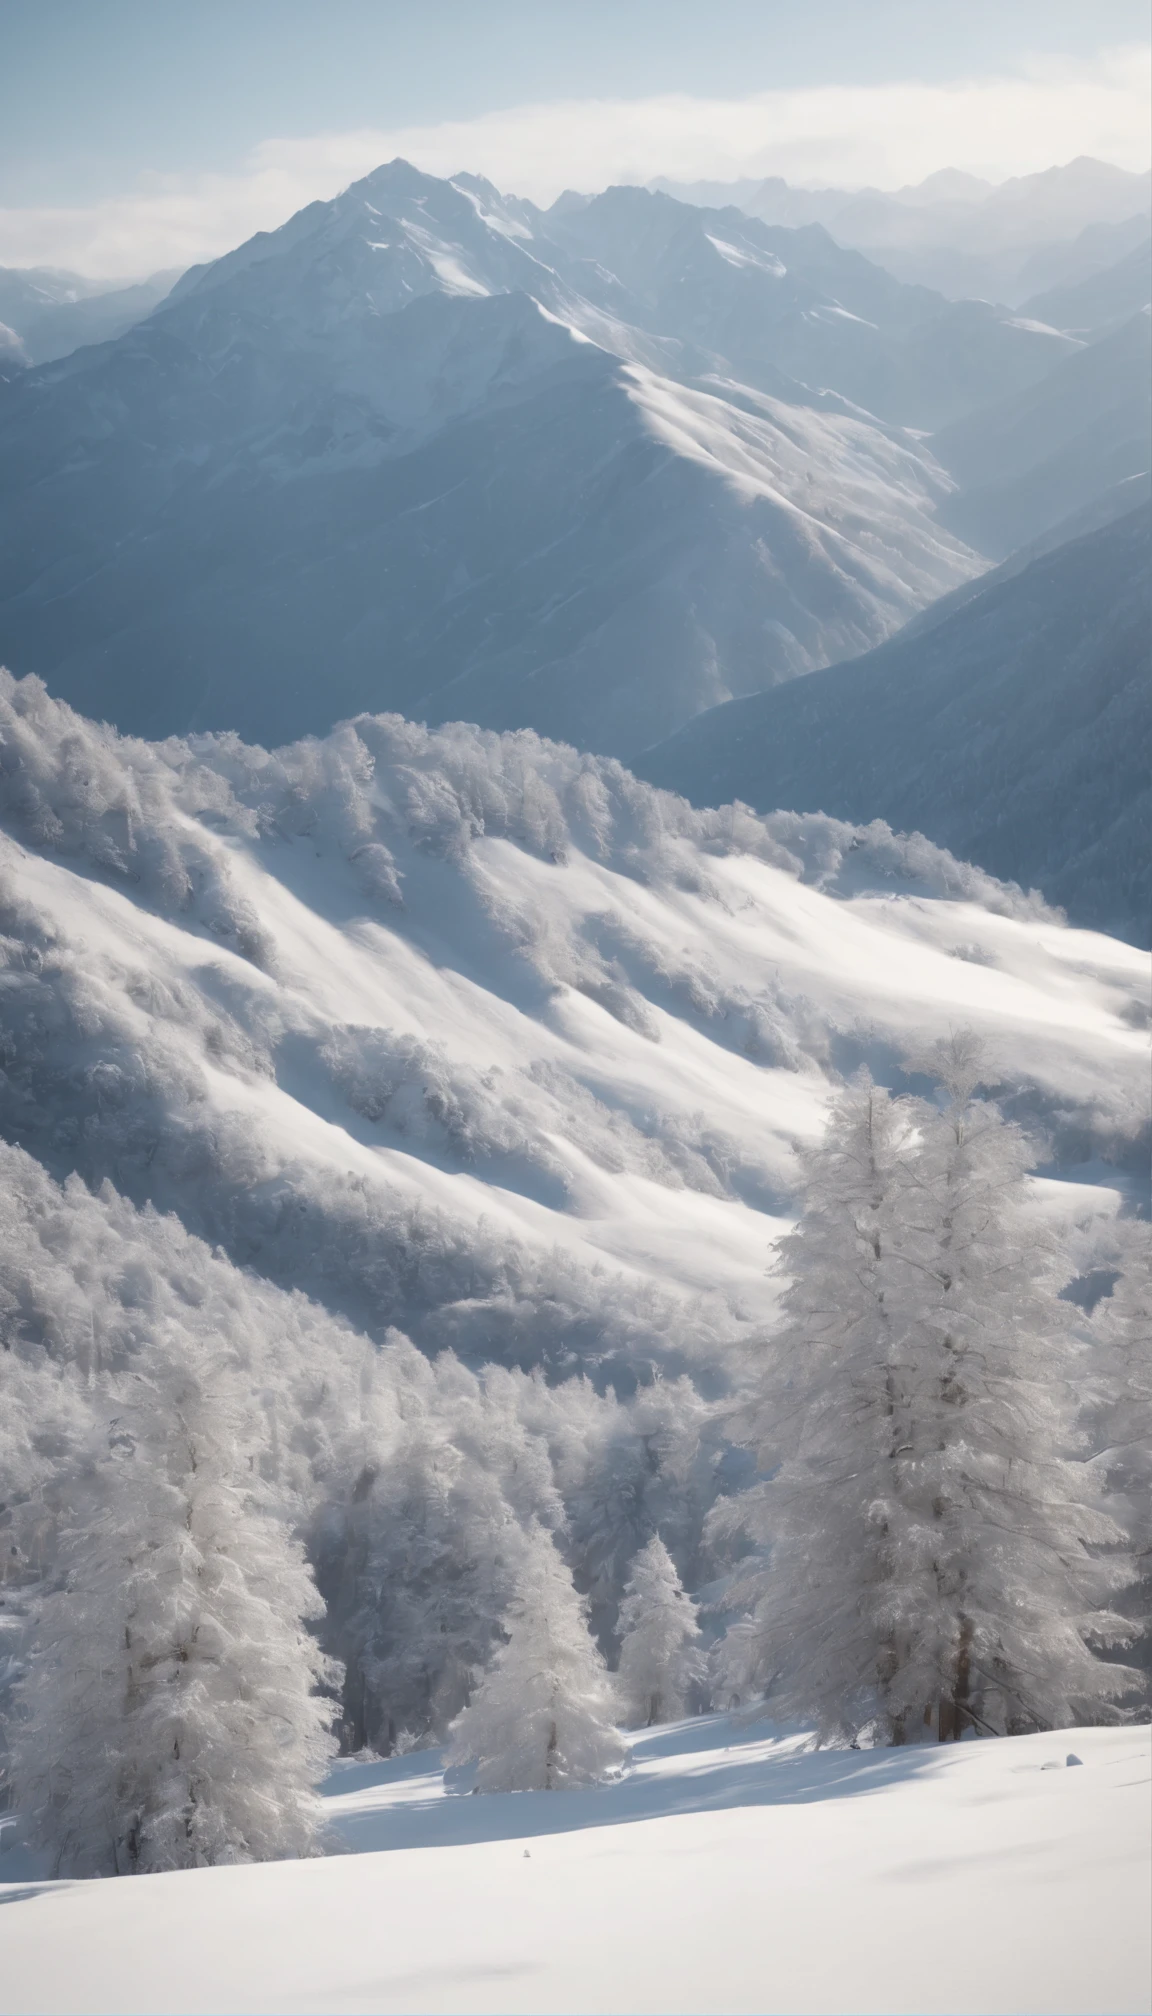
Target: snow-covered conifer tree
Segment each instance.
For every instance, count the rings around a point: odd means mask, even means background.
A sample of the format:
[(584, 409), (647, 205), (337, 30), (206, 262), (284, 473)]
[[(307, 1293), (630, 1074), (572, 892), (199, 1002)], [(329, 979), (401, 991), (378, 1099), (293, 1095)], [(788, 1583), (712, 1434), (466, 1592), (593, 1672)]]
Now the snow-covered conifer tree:
[(693, 1689), (703, 1680), (704, 1666), (695, 1602), (684, 1592), (675, 1566), (662, 1540), (656, 1534), (634, 1559), (620, 1609), (619, 1626), (621, 1643), (617, 1687), (629, 1726), (649, 1726), (685, 1716)]
[(674, 1381), (657, 1378), (639, 1387), (624, 1406), (611, 1393), (599, 1395), (585, 1377), (548, 1390), (547, 1399), (555, 1421), (557, 1468), (563, 1483), (567, 1556), (588, 1598), (589, 1624), (604, 1647), (616, 1637), (619, 1606), (630, 1565), (655, 1528), (670, 1535), (674, 1545), (691, 1549), (698, 1534), (712, 1474), (700, 1440), (706, 1409), (690, 1379), (682, 1377)]
[(877, 1723), (888, 1739), (1058, 1725), (1101, 1712), (1134, 1681), (1128, 1669), (1096, 1659), (1090, 1644), (1121, 1641), (1127, 1629), (1108, 1603), (1125, 1570), (1111, 1552), (1120, 1538), (1089, 1465), (1073, 1460), (1076, 1347), (1053, 1256), (1027, 1192), (1028, 1147), (993, 1104), (975, 1098), (980, 1062), (971, 1038), (955, 1037), (930, 1060), (944, 1091), (944, 1108), (887, 1100), (866, 1083), (853, 1088), (834, 1115), (824, 1147), (810, 1160), (804, 1214), (783, 1252), (793, 1278), (784, 1300), (786, 1320), (760, 1386), (759, 1446), (770, 1461), (790, 1426), (794, 1441), (773, 1481), (754, 1494), (748, 1524), (770, 1551), (742, 1579), (753, 1606), (751, 1625), (733, 1636), (732, 1659), (790, 1713), (815, 1716), (825, 1733)]
[(1132, 1618), (1141, 1634), (1140, 1657), (1146, 1669), (1152, 1666), (1152, 1228), (1145, 1220), (1126, 1220), (1117, 1227), (1120, 1272), (1110, 1295), (1103, 1296), (1094, 1309), (1091, 1327), (1093, 1341), (1090, 1410), (1098, 1452), (1093, 1465), (1106, 1481), (1108, 1506), (1124, 1529), (1131, 1549), (1133, 1582), (1121, 1605)]
[(240, 1418), (248, 1388), (225, 1353), (186, 1334), (154, 1338), (146, 1355), (110, 1394), (107, 1436), (59, 1546), (58, 1583), (41, 1602), (14, 1729), (13, 1779), (35, 1842), (54, 1851), (58, 1870), (92, 1874), (142, 1872), (305, 1853), (314, 1842), (319, 1808), (311, 1789), (331, 1750), (329, 1707), (315, 1690), (335, 1675), (305, 1627), (320, 1609), (301, 1551), (281, 1522), (262, 1510), (237, 1470), (246, 1440)]
[(528, 1531), (527, 1545), (507, 1619), (507, 1642), (497, 1651), (468, 1704), (453, 1724), (449, 1762), (476, 1762), (476, 1787), (483, 1792), (556, 1789), (597, 1782), (624, 1758), (627, 1750), (614, 1724), (615, 1699), (610, 1677), (586, 1625), (585, 1608), (548, 1531), (535, 1523)]
[(1118, 1550), (1124, 1536), (1106, 1511), (1095, 1472), (1080, 1456), (1076, 1419), (1081, 1357), (1056, 1251), (1028, 1194), (1028, 1142), (993, 1102), (975, 1096), (987, 1071), (978, 1038), (960, 1031), (918, 1060), (936, 1076), (943, 1105), (915, 1109), (921, 1133), (900, 1227), (901, 1313), (913, 1378), (911, 1463), (919, 1511), (903, 1532), (897, 1573), (911, 1630), (902, 1697), (943, 1740), (971, 1728), (1026, 1729), (1097, 1717), (1134, 1682), (1130, 1669), (1095, 1657), (1091, 1646), (1123, 1643), (1131, 1634), (1110, 1603), (1132, 1571)]
[(386, 1754), (396, 1745), (442, 1737), (468, 1697), (475, 1671), (484, 1667), (498, 1644), (524, 1547), (524, 1524), (537, 1514), (554, 1524), (562, 1516), (545, 1442), (526, 1432), (515, 1411), (522, 1378), (491, 1367), (479, 1378), (447, 1351), (433, 1364), (393, 1332), (384, 1359), (369, 1370), (361, 1395), (361, 1420), (342, 1455), (343, 1502), (324, 1505), (313, 1536), (322, 1589), (329, 1602), (328, 1641), (346, 1666), (344, 1742), (352, 1750), (368, 1744)]
[(888, 1692), (906, 1657), (893, 1595), (895, 1509), (905, 1495), (909, 1392), (894, 1306), (893, 1236), (906, 1177), (907, 1122), (888, 1094), (863, 1072), (843, 1093), (831, 1113), (824, 1141), (806, 1157), (804, 1207), (795, 1230), (781, 1245), (781, 1262), (792, 1278), (782, 1299), (783, 1327), (756, 1348), (734, 1426), (756, 1451), (763, 1469), (780, 1475), (718, 1506), (713, 1529), (743, 1528), (760, 1546), (738, 1571), (731, 1599), (748, 1613), (718, 1654), (722, 1691), (741, 1699), (771, 1689), (799, 1715), (815, 1715), (827, 1731), (886, 1715), (891, 1735), (900, 1738), (903, 1707)]

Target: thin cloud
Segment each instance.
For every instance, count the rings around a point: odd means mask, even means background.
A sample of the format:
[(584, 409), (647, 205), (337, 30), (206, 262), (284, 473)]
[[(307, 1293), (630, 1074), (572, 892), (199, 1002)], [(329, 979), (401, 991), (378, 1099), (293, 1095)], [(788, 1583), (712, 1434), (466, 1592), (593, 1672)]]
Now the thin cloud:
[(273, 228), (308, 201), (332, 196), (351, 180), (399, 154), (438, 176), (470, 168), (507, 190), (547, 203), (566, 186), (597, 190), (612, 182), (646, 182), (660, 175), (686, 180), (782, 174), (795, 183), (893, 188), (949, 165), (1000, 180), (1087, 153), (1133, 170), (1149, 165), (1149, 80), (1152, 51), (1143, 46), (1104, 52), (1091, 62), (1039, 58), (1017, 75), (966, 80), (945, 86), (910, 83), (761, 92), (730, 101), (674, 95), (638, 100), (585, 100), (525, 105), (468, 121), (265, 141), (237, 173), (177, 178), (150, 175), (128, 194), (87, 207), (0, 210), (0, 264), (68, 266), (97, 276), (132, 275), (213, 257), (260, 229)]

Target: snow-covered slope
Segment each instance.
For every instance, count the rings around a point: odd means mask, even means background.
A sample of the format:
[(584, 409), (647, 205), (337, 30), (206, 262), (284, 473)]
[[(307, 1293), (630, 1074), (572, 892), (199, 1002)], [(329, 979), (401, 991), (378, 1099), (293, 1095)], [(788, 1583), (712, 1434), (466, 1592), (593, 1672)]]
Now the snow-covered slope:
[(1087, 1729), (930, 1749), (811, 1753), (803, 1740), (711, 1717), (638, 1736), (624, 1780), (586, 1792), (445, 1797), (435, 1752), (418, 1752), (385, 1765), (343, 1764), (326, 1787), (336, 1838), (352, 1855), (75, 1885), (16, 1879), (19, 1857), (0, 1855), (3, 1944), (0, 2009), (24, 2016), (37, 2012), (527, 2011), (974, 2012), (1013, 2016), (1058, 2010), (1140, 2016), (1149, 1998), (1148, 1731)]
[[(1144, 959), (1120, 943), (1065, 929), (1040, 907), (929, 846), (816, 818), (696, 812), (609, 764), (536, 739), (363, 718), (327, 738), (268, 755), (226, 738), (152, 746), (120, 741), (49, 700), (37, 682), (4, 681), (0, 758), (4, 912), (0, 1128), (61, 1177), (71, 1172), (176, 1213), (190, 1230), (281, 1286), (303, 1289), (377, 1338), (396, 1323), (425, 1348), (631, 1380), (654, 1367), (706, 1369), (772, 1305), (771, 1247), (791, 1209), (795, 1146), (818, 1135), (837, 1075), (864, 1059), (891, 1081), (909, 1044), (967, 1021), (990, 1037), (1017, 1112), (1043, 1120), (1062, 1170), (1105, 1153), (1121, 1168), (1145, 1120)], [(1070, 1219), (1116, 1202), (1072, 1183), (1044, 1191)]]
[(822, 809), (849, 820), (883, 817), (900, 830), (922, 830), (942, 845), (1067, 907), (1072, 919), (1149, 943), (1147, 868), (1152, 822), (1148, 752), (1152, 744), (1152, 701), (1148, 673), (1152, 626), (1149, 509), (1146, 504), (1019, 569), (1008, 565), (934, 622), (929, 611), (902, 635), (850, 665), (828, 669), (777, 693), (722, 707), (640, 759), (643, 774), (701, 804), (741, 799), (752, 805)]
[(738, 378), (774, 391), (781, 371), (807, 386), (828, 386), (889, 421), (922, 428), (940, 427), (992, 397), (1007, 397), (1038, 381), (1076, 346), (1069, 336), (980, 300), (951, 305), (928, 289), (905, 286), (856, 252), (843, 250), (818, 224), (796, 230), (769, 226), (732, 208), (698, 209), (656, 192), (615, 187), (582, 206), (559, 204), (538, 226), (582, 262), (571, 272), (584, 294), (614, 311), (621, 320), (679, 340), (687, 350), (721, 355)]
[[(978, 567), (976, 556), (939, 524), (950, 485), (921, 438), (857, 409), (862, 391), (914, 383), (910, 345), (932, 353), (938, 412), (953, 412), (1043, 372), (1074, 340), (965, 309), (993, 338), (931, 336), (937, 303), (837, 249), (822, 233), (798, 235), (787, 264), (734, 211), (713, 231), (701, 213), (639, 191), (616, 192), (576, 216), (546, 217), (467, 176), (443, 183), (397, 162), (180, 282), (160, 311), (118, 341), (23, 374), (0, 391), (0, 656), (88, 710), (142, 733), (225, 726), (264, 740), (321, 728), (365, 705), (498, 727), (524, 725), (625, 757), (708, 705), (868, 648)], [(578, 236), (622, 212), (612, 272)], [(747, 371), (722, 352), (739, 343)]]

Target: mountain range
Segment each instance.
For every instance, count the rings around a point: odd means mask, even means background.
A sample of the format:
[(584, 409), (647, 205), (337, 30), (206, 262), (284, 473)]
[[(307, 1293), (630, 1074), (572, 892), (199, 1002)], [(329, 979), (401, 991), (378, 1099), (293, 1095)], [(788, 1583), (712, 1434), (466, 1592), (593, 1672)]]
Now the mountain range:
[(788, 231), (632, 188), (536, 210), (467, 175), (440, 182), (398, 161), (180, 281), (157, 310), (117, 340), (17, 374), (0, 388), (0, 656), (82, 706), (142, 734), (227, 726), (262, 741), (319, 729), (365, 705), (539, 731), (627, 758), (711, 705), (868, 649), (982, 565), (969, 535), (946, 529), (957, 481), (924, 440), (925, 428), (962, 427), (988, 399), (1018, 401), (1082, 355), (1083, 340), (982, 303), (954, 303), (894, 279), (814, 226)]
[(1105, 334), (1147, 307), (1152, 297), (1152, 239), (1146, 237), (1116, 263), (1085, 276), (1050, 287), (1025, 301), (1020, 313), (1077, 335), (1093, 337)]
[(681, 200), (709, 207), (730, 204), (769, 223), (797, 226), (818, 222), (841, 244), (859, 249), (898, 278), (936, 288), (952, 298), (978, 296), (1019, 304), (1040, 290), (1085, 279), (1148, 242), (1152, 204), (1152, 175), (1131, 172), (1087, 156), (1066, 164), (997, 184), (955, 169), (939, 170), (920, 183), (893, 191), (794, 188), (777, 176), (736, 182), (654, 183)]
[[(1132, 755), (1140, 708), (1128, 674), (1148, 595), (1137, 530), (1107, 523), (1134, 505), (1152, 458), (1151, 333), (1142, 253), (1022, 314), (904, 284), (812, 223), (790, 228), (628, 187), (539, 209), (466, 174), (441, 182), (397, 161), (180, 280), (152, 314), (117, 338), (11, 375), (0, 387), (0, 656), (88, 713), (148, 738), (218, 728), (270, 746), (382, 706), (428, 722), (526, 729), (625, 760), (696, 799), (728, 795), (916, 827), (1091, 920), (1142, 936), (1133, 849), (1146, 814)], [(991, 803), (1019, 779), (1019, 819)], [(1089, 792), (1071, 821), (1060, 794)], [(989, 560), (1020, 557), (980, 583)]]

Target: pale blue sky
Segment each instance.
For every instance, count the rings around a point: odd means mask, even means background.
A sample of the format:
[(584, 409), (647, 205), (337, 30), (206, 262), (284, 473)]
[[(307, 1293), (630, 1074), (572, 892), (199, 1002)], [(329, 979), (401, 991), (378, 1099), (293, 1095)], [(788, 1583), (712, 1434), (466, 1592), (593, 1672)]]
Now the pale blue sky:
[(863, 84), (917, 78), (934, 82), (1010, 68), (1028, 55), (1090, 55), (1104, 46), (1148, 39), (1147, 0), (876, 0), (44, 0), (0, 0), (0, 204), (70, 204), (117, 193), (142, 171), (228, 170), (264, 139), (359, 127), (413, 126), (467, 119), (534, 99), (649, 96), (674, 90), (715, 97), (822, 83)]
[(430, 173), (482, 172), (503, 188), (547, 203), (565, 186), (781, 173), (795, 182), (894, 187), (951, 164), (1002, 180), (1089, 152), (1132, 169), (1148, 165), (1147, 0), (413, 0), (9, 0), (0, 0), (0, 265), (63, 265), (104, 277), (128, 277), (213, 256), (401, 152)]

